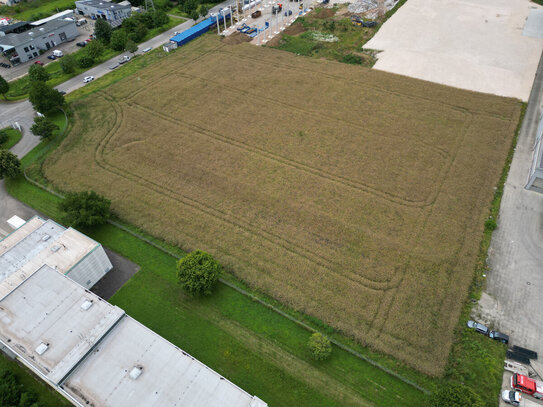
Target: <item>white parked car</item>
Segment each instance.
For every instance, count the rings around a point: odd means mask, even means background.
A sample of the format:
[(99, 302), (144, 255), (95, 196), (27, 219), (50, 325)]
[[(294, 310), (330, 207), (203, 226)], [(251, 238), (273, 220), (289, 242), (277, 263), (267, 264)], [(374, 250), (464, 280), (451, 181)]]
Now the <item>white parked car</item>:
[(144, 49), (143, 48), (142, 52), (145, 53), (149, 52), (152, 48), (153, 47), (148, 47)]
[(86, 76), (83, 80), (84, 83), (87, 83), (93, 81), (95, 78), (92, 76)]
[(502, 391), (502, 398), (506, 403), (511, 404), (515, 406), (520, 406), (522, 399), (521, 393), (511, 390), (506, 390)]

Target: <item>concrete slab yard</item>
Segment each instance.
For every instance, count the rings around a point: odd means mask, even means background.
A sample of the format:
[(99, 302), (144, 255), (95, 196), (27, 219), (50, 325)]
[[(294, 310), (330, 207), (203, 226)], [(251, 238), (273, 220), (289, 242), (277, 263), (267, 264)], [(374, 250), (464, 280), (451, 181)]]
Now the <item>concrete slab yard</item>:
[(381, 50), (374, 68), (464, 89), (517, 98), (527, 102), (543, 46), (543, 39), (523, 35), (526, 20), (531, 11), (543, 9), (528, 0), (409, 0), (393, 15), (364, 47), (370, 49)]

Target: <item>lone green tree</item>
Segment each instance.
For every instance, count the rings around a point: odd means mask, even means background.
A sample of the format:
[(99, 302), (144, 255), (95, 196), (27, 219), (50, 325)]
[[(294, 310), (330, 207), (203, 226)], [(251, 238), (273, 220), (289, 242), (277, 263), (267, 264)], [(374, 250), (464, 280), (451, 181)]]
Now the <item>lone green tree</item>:
[(75, 72), (75, 71), (77, 67), (77, 61), (73, 55), (68, 54), (63, 57), (60, 61), (60, 65), (63, 73), (68, 74)]
[(106, 20), (102, 19), (97, 19), (95, 25), (94, 30), (94, 34), (96, 38), (96, 39), (101, 41), (105, 44), (109, 44), (112, 34), (112, 29), (110, 25)]
[(9, 89), (9, 84), (1, 75), (0, 77), (0, 95), (1, 93), (6, 101), (7, 99), (6, 94), (8, 93)]
[(36, 117), (33, 124), (30, 129), (33, 134), (40, 137), (41, 140), (47, 139), (51, 138), (55, 130), (57, 130), (60, 128), (58, 126), (46, 117)]
[(20, 169), (20, 162), (16, 155), (7, 150), (0, 150), (0, 179), (9, 178), (13, 178), (19, 175), (21, 170)]
[(76, 228), (86, 228), (104, 224), (109, 217), (110, 213), (109, 211), (111, 202), (107, 199), (99, 195), (93, 191), (86, 191), (77, 193), (68, 193), (63, 201), (59, 202), (59, 208), (64, 214), (62, 218), (65, 223)]
[(327, 359), (330, 355), (332, 351), (332, 347), (330, 342), (325, 336), (320, 333), (315, 333), (310, 336), (307, 346), (311, 353), (312, 357), (316, 360), (323, 360)]
[(40, 81), (32, 83), (29, 93), (29, 100), (36, 111), (43, 113), (48, 113), (58, 108), (60, 108), (65, 105), (64, 97), (61, 93), (49, 86), (43, 82)]
[(110, 47), (114, 50), (119, 51), (123, 51), (125, 48), (128, 37), (126, 32), (121, 29), (115, 30), (112, 34), (110, 42)]
[(177, 266), (178, 278), (180, 283), (184, 290), (193, 295), (210, 295), (216, 282), (222, 273), (222, 267), (211, 255), (203, 251), (197, 250), (190, 253), (178, 261)]
[(30, 81), (33, 82), (45, 82), (50, 79), (50, 76), (43, 66), (36, 64), (32, 64), (34, 65), (31, 65), (28, 71), (28, 76)]
[(126, 51), (131, 52), (129, 53), (135, 54), (135, 51), (136, 53), (138, 49), (138, 45), (131, 39), (128, 39), (125, 46)]
[(2, 145), (8, 141), (9, 139), (9, 135), (6, 129), (2, 129), (1, 131), (0, 129), (0, 148), (2, 148)]
[(104, 53), (105, 49), (104, 45), (99, 41), (91, 41), (86, 47), (86, 52), (88, 56), (94, 60), (98, 59), (103, 53)]
[(441, 386), (438, 391), (431, 396), (430, 403), (430, 407), (482, 407), (485, 405), (479, 395), (469, 388), (459, 384), (452, 383), (450, 384)]

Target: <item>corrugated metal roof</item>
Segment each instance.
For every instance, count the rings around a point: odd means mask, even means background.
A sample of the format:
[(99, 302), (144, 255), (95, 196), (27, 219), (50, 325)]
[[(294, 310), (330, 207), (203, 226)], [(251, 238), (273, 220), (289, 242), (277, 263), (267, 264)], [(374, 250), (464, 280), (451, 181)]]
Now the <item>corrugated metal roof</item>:
[(216, 23), (216, 19), (212, 17), (207, 19), (178, 34), (170, 39), (170, 41), (181, 42), (193, 35), (212, 26)]

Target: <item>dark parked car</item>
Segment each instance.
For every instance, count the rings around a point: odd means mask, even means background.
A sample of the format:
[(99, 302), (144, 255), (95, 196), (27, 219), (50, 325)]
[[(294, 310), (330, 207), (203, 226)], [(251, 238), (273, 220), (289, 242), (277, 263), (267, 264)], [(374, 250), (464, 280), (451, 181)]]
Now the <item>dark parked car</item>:
[(363, 27), (373, 27), (377, 25), (378, 23), (375, 21), (363, 21), (362, 24)]
[(470, 320), (466, 323), (468, 327), (476, 330), (476, 331), (485, 335), (488, 335), (489, 333), (489, 329), (485, 326), (474, 321)]
[(61, 90), (58, 92), (62, 95), (66, 95), (66, 92), (62, 90)]
[(53, 55), (50, 55), (46, 57), (51, 60), (55, 60), (57, 58)]
[(490, 331), (489, 336), (491, 338), (495, 340), (497, 340), (505, 344), (508, 344), (509, 339), (508, 335), (502, 333), (497, 331)]
[(9, 64), (4, 63), (0, 63), (0, 66), (6, 68), (11, 68), (11, 65)]
[(84, 41), (82, 42), (80, 42), (76, 43), (77, 46), (82, 47), (84, 47), (88, 44)]

